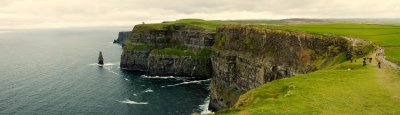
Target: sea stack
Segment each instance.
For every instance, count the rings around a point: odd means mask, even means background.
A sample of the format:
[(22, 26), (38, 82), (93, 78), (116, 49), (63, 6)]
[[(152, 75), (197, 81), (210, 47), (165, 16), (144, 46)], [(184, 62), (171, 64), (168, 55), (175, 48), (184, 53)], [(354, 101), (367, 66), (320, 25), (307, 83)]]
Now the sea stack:
[(98, 62), (99, 65), (104, 65), (103, 59), (104, 61), (101, 50), (99, 53)]

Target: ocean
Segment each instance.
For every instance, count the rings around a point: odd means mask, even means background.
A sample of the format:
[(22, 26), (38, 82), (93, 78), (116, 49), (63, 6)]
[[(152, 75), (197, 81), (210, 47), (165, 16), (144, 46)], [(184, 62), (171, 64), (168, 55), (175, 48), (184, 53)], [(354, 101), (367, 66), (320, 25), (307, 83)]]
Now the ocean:
[[(122, 49), (120, 45), (111, 43), (117, 38), (118, 32), (130, 30), (130, 28), (117, 28), (105, 27), (103, 28), (77, 28), (55, 29), (23, 30), (15, 30), (4, 32), (0, 32), (0, 114), (16, 114), (21, 115), (28, 114), (87, 114), (122, 115), (126, 114), (135, 115), (164, 115), (168, 114), (179, 115), (186, 115), (196, 112), (198, 113), (205, 112), (208, 106), (209, 98), (209, 79), (198, 79), (182, 76), (148, 76), (140, 72), (122, 70), (119, 66)], [(105, 63), (102, 67), (97, 65), (98, 51), (102, 51)]]

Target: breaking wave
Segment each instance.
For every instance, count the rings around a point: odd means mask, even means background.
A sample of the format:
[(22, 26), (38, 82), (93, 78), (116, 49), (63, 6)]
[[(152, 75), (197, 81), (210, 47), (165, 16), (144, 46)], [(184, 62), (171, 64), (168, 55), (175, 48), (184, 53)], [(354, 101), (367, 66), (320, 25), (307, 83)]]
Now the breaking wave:
[(124, 79), (124, 80), (129, 81), (129, 79), (125, 78)]
[(130, 104), (148, 104), (148, 102), (137, 102), (127, 99), (122, 101), (116, 100), (117, 101), (121, 103)]
[(182, 77), (168, 76), (152, 76), (142, 75), (139, 77), (147, 79), (179, 79), (177, 80), (184, 79), (192, 79), (196, 77)]
[(207, 80), (201, 80), (187, 81), (180, 83), (171, 85), (161, 86), (162, 87), (169, 87), (181, 85), (190, 84), (194, 83), (201, 84), (199, 83), (210, 81), (210, 79), (205, 79)]
[(101, 65), (97, 63), (92, 63), (88, 65), (95, 66), (110, 66), (119, 65), (119, 62), (114, 62), (116, 63), (106, 63), (103, 65)]
[[(102, 66), (103, 67), (110, 72), (118, 76), (121, 74), (118, 73), (113, 71), (112, 68), (114, 68), (115, 65), (119, 65), (119, 62), (114, 62), (116, 63), (106, 63), (103, 65), (101, 65), (97, 63), (92, 63), (88, 65), (93, 66)], [(119, 66), (118, 67), (119, 69)]]
[(210, 101), (210, 96), (208, 96), (204, 101), (202, 105), (199, 105), (199, 107), (202, 111), (201, 110), (201, 115), (209, 114), (213, 112), (209, 110), (208, 109)]
[(150, 89), (146, 89), (145, 91), (142, 91), (146, 93), (153, 92), (155, 92), (149, 88)]
[[(117, 74), (119, 73), (113, 71), (112, 68), (114, 67), (110, 66), (105, 66), (104, 68), (110, 72), (118, 76), (121, 74)], [(124, 79), (128, 81), (125, 77)]]
[(174, 79), (177, 77), (170, 76), (166, 76), (162, 77), (158, 76), (153, 76), (141, 75), (142, 78), (155, 79)]

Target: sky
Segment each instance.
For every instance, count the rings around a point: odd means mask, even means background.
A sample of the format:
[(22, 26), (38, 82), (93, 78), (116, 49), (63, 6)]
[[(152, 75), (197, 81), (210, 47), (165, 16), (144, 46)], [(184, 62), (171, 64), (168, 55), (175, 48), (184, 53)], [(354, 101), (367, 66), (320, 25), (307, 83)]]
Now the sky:
[(275, 19), (298, 18), (400, 18), (400, 0), (0, 0), (0, 30), (21, 29), (63, 28), (78, 27), (131, 27), (142, 22), (151, 23), (174, 20), (185, 18), (196, 18), (212, 20), (256, 19)]

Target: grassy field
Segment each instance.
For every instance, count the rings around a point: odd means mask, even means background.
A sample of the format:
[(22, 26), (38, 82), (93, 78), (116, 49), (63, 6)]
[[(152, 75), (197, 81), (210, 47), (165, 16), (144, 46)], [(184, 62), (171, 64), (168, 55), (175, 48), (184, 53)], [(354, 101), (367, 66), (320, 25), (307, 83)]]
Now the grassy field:
[(284, 29), (302, 31), (314, 33), (325, 34), (327, 33), (332, 34), (340, 35), (351, 36), (364, 39), (370, 41), (387, 48), (386, 52), (385, 52), (388, 59), (396, 63), (400, 63), (400, 26), (389, 25), (363, 24), (341, 23), (322, 23), (306, 24), (309, 23), (314, 23), (311, 21), (299, 21), (295, 23), (290, 23), (294, 21), (278, 20), (223, 20), (212, 20), (190, 19), (183, 19), (179, 20), (162, 23), (156, 24), (152, 24), (138, 25), (138, 28), (144, 28), (139, 30), (145, 30), (150, 28), (155, 29), (162, 29), (167, 25), (176, 24), (180, 24), (193, 26), (202, 28), (211, 31), (216, 31), (217, 25), (226, 24), (240, 24), (261, 25), (265, 26), (269, 28), (280, 29)]
[(241, 114), (245, 115), (250, 114), (254, 115), (275, 114), (358, 114), (362, 115), (367, 114), (400, 114), (400, 79), (398, 71), (393, 71), (389, 69), (378, 69), (375, 64), (370, 64), (366, 67), (362, 67), (360, 61), (358, 64), (346, 62), (339, 65), (312, 73), (274, 81), (252, 90), (241, 96), (233, 109), (220, 111), (216, 114)]
[(351, 36), (364, 39), (370, 41), (371, 41), (388, 49), (385, 52), (388, 59), (394, 62), (399, 63), (400, 63), (400, 26), (382, 25), (360, 24), (341, 23), (339, 24), (310, 24), (302, 25), (280, 26), (267, 26), (268, 28), (281, 29), (295, 30), (308, 32), (315, 33), (324, 34), (326, 33), (340, 35)]
[(206, 30), (212, 31), (216, 31), (216, 28), (218, 24), (227, 24), (231, 22), (226, 22), (218, 20), (211, 20), (193, 19), (179, 19), (181, 20), (163, 22), (163, 23), (146, 24), (142, 24), (136, 25), (134, 31), (142, 32), (143, 31), (152, 29), (153, 30), (161, 30), (165, 29), (166, 26), (171, 25), (177, 24), (184, 25), (188, 25), (190, 26), (202, 28)]
[(197, 50), (192, 49), (186, 46), (180, 45), (172, 47), (171, 47), (159, 49), (153, 49), (151, 52), (152, 55), (164, 55), (181, 56), (186, 56), (199, 57), (203, 57), (210, 58), (212, 54), (210, 53), (212, 53), (211, 49), (207, 48), (205, 48)]

